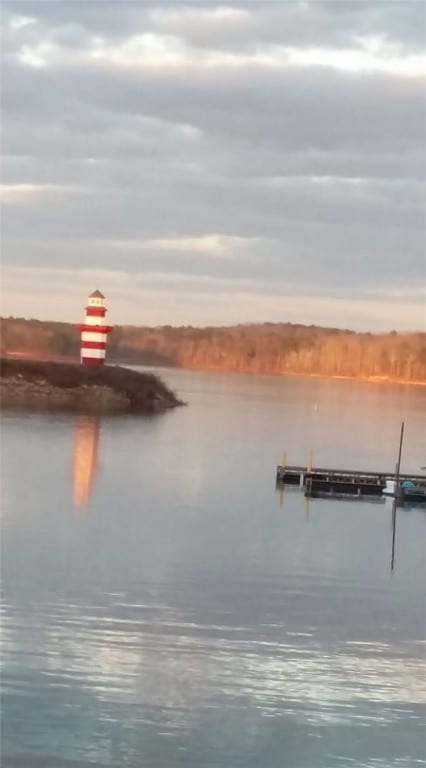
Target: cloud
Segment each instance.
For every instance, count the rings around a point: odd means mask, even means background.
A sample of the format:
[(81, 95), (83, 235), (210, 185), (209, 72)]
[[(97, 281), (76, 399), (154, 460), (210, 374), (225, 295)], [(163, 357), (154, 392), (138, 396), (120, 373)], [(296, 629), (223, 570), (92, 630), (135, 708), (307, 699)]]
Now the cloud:
[(42, 195), (45, 197), (50, 193), (54, 193), (70, 191), (70, 188), (62, 185), (48, 184), (40, 184), (10, 183), (10, 184), (0, 184), (0, 201), (5, 204), (20, 205), (30, 204), (36, 195)]
[[(426, 63), (419, 26), (423, 4), (348, 3), (234, 4), (170, 3), (166, 4), (102, 3), (62, 3), (20, 3), (5, 3), (4, 87), (3, 106), (4, 199), (2, 260), (6, 269), (17, 268), (12, 295), (19, 315), (18, 275), (26, 285), (31, 274), (37, 296), (36, 269), (47, 275), (100, 272), (127, 275), (126, 285), (139, 286), (157, 274), (169, 289), (160, 292), (164, 305), (152, 304), (153, 315), (168, 315), (182, 300), (193, 323), (204, 324), (218, 311), (217, 323), (232, 314), (227, 306), (229, 285), (235, 308), (259, 318), (269, 305), (272, 314), (300, 307), (300, 323), (310, 314), (304, 296), (326, 317), (322, 302), (332, 298), (335, 325), (343, 324), (344, 306), (360, 307), (364, 299), (372, 322), (378, 327), (392, 320), (394, 300), (405, 328), (402, 307), (417, 328), (424, 323), (424, 308), (417, 288), (425, 273), (424, 185), (426, 105), (420, 72)], [(131, 306), (121, 295), (116, 297), (125, 322)], [(204, 294), (203, 280), (216, 285), (213, 293)], [(381, 318), (371, 309), (373, 303), (390, 315)]]
[[(46, 319), (78, 322), (83, 311), (88, 286), (102, 285), (107, 297), (110, 321), (114, 324), (165, 325), (197, 325), (200, 312), (204, 317), (204, 324), (213, 326), (249, 322), (299, 322), (302, 316), (304, 323), (335, 327), (335, 316), (340, 318), (339, 326), (368, 332), (373, 326), (378, 331), (389, 331), (395, 328), (421, 330), (418, 320), (424, 306), (424, 293), (420, 290), (413, 293), (396, 295), (384, 292), (380, 296), (355, 294), (350, 298), (332, 294), (298, 293), (296, 284), (289, 283), (287, 293), (282, 293), (276, 284), (245, 279), (239, 281), (202, 275), (187, 276), (169, 271), (166, 275), (154, 272), (130, 274), (126, 272), (90, 268), (74, 270), (6, 267), (3, 277), (3, 315), (20, 315), (14, 309), (18, 300), (22, 309), (21, 316), (38, 317), (38, 308), (42, 302)], [(124, 304), (128, 310), (125, 319), (118, 310)], [(58, 315), (58, 296), (61, 306)]]

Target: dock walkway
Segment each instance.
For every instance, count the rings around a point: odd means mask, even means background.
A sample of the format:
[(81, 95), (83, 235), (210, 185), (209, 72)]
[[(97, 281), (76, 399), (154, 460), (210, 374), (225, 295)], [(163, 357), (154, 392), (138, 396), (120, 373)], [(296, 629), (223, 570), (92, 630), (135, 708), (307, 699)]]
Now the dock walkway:
[(426, 475), (418, 474), (419, 475), (384, 471), (380, 472), (317, 467), (308, 467), (285, 465), (280, 464), (277, 468), (276, 475), (277, 486), (291, 485), (298, 486), (304, 490), (306, 496), (328, 496), (339, 497), (343, 495), (354, 496), (381, 496), (387, 487), (388, 482), (395, 482), (399, 485), (405, 480), (410, 481), (417, 486), (426, 487)]

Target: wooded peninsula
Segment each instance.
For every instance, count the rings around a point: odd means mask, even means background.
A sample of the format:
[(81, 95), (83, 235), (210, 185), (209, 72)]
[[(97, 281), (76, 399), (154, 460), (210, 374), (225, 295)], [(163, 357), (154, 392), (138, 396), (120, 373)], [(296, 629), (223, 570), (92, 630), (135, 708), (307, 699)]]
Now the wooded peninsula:
[[(107, 357), (110, 362), (211, 370), (273, 374), (296, 374), (416, 383), (426, 383), (426, 333), (420, 332), (360, 333), (349, 330), (285, 323), (265, 323), (261, 324), (245, 324), (227, 327), (154, 327), (116, 326), (109, 336)], [(79, 331), (72, 324), (9, 317), (1, 319), (1, 353), (3, 357), (19, 356), (46, 359), (78, 360), (79, 351)]]

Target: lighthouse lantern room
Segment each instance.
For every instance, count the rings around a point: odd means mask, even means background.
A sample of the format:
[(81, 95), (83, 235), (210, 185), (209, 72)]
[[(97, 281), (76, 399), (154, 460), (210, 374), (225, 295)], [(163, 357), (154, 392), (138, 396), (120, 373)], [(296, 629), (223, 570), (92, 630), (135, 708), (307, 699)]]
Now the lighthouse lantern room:
[(82, 364), (95, 364), (100, 365), (104, 364), (105, 360), (107, 336), (113, 327), (106, 324), (106, 317), (105, 297), (99, 290), (95, 290), (89, 295), (85, 313), (85, 318), (84, 323), (77, 325), (81, 332), (80, 358)]

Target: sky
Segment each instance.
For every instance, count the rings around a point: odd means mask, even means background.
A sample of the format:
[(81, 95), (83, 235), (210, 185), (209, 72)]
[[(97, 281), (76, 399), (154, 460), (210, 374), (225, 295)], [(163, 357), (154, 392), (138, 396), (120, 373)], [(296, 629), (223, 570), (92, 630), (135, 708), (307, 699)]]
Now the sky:
[(374, 331), (426, 329), (425, 190), (426, 106), (426, 2), (413, 0), (276, 2), (163, 2), (84, 0), (4, 0), (2, 4), (2, 217), (1, 221), (2, 315), (80, 322), (88, 293), (98, 287), (106, 295), (111, 323), (142, 325), (223, 325), (252, 322), (290, 322)]

